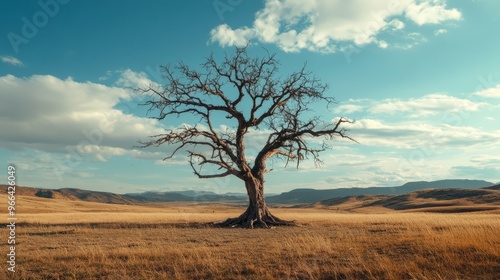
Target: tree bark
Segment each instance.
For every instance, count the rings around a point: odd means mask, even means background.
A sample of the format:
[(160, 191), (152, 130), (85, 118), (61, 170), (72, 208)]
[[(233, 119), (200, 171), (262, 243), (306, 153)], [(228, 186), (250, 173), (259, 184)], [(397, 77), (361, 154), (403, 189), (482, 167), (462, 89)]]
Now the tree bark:
[(296, 225), (293, 221), (286, 221), (276, 217), (277, 216), (272, 215), (266, 204), (264, 194), (264, 183), (263, 178), (256, 178), (252, 176), (245, 178), (245, 184), (249, 200), (249, 204), (245, 212), (236, 218), (231, 218), (219, 223), (214, 224), (223, 227), (232, 227), (255, 228), (255, 227), (268, 228), (274, 226)]

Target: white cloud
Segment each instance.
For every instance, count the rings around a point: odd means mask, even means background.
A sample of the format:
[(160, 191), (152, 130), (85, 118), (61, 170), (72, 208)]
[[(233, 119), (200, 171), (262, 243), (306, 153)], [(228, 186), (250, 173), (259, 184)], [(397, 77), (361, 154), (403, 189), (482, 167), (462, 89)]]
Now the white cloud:
[(352, 104), (342, 104), (338, 106), (337, 106), (334, 111), (337, 113), (343, 113), (348, 114), (363, 111), (365, 110), (364, 106), (360, 105)]
[(391, 25), (394, 30), (400, 30), (404, 28), (405, 26), (405, 24), (401, 21), (397, 19), (395, 19), (390, 22), (389, 23), (390, 27)]
[(474, 93), (474, 95), (483, 97), (488, 98), (500, 98), (500, 85), (496, 85), (498, 86), (491, 88)]
[(375, 101), (366, 99), (360, 100), (350, 100), (344, 104), (342, 104), (333, 111), (336, 113), (344, 113), (363, 112), (371, 114), (386, 114), (388, 115), (404, 113), (408, 117), (418, 117), (442, 114), (445, 112), (477, 111), (481, 106), (485, 106), (487, 103), (475, 102), (467, 99), (463, 99), (443, 94), (437, 93), (423, 96), (424, 97), (405, 99), (386, 99), (379, 101)]
[(405, 122), (397, 124), (388, 124), (380, 120), (370, 119), (362, 119), (357, 121), (350, 128), (350, 136), (355, 139), (363, 145), (389, 147), (403, 149), (410, 149), (418, 147), (423, 147), (436, 149), (457, 148), (467, 149), (473, 146), (478, 145), (488, 146), (491, 145), (500, 145), (500, 131), (487, 132), (474, 127), (464, 126), (454, 126), (446, 124), (433, 124), (414, 122)]
[(387, 42), (382, 40), (378, 42), (378, 46), (383, 49), (385, 49), (389, 46)]
[(28, 78), (20, 78), (10, 75), (0, 77), (0, 131), (9, 131), (0, 141), (0, 147), (14, 150), (31, 149), (52, 153), (58, 153), (81, 160), (104, 161), (115, 155), (122, 155), (134, 147), (139, 139), (152, 135), (163, 133), (164, 131), (156, 120), (125, 114), (121, 111), (114, 108), (119, 102), (130, 100), (131, 92), (122, 88), (106, 86), (89, 82), (77, 82), (69, 78), (62, 80), (53, 76), (45, 75), (32, 76)]
[(126, 153), (126, 150), (122, 148), (102, 146), (93, 144), (88, 144), (84, 145), (79, 145), (75, 148), (77, 153), (83, 156), (88, 155), (94, 155), (95, 159), (95, 160), (103, 162), (108, 160), (107, 159), (113, 156), (122, 155)]
[(398, 112), (405, 112), (414, 117), (429, 115), (441, 114), (444, 111), (450, 112), (467, 111), (477, 111), (482, 104), (483, 103), (476, 103), (472, 101), (442, 94), (432, 94), (417, 98), (412, 98), (408, 100), (392, 99), (387, 99), (374, 105), (369, 111), (376, 114), (385, 113), (391, 114)]
[(441, 0), (430, 0), (428, 1), (419, 1), (419, 3), (415, 3), (413, 0), (406, 8), (406, 16), (419, 25), (430, 24), (437, 24), (447, 20), (461, 20), (461, 13), (456, 9), (447, 9), (445, 5), (445, 1)]
[(436, 36), (438, 36), (444, 34), (448, 32), (446, 29), (439, 29), (435, 31), (434, 34)]
[(99, 81), (105, 81), (109, 79), (113, 74), (113, 71), (109, 70), (108, 70), (105, 75), (98, 78)]
[(145, 88), (151, 86), (157, 89), (160, 85), (153, 81), (149, 79), (147, 74), (143, 72), (136, 72), (129, 69), (120, 71), (116, 71), (121, 75), (115, 83), (116, 86), (128, 88)]
[(450, 20), (461, 20), (461, 13), (456, 9), (448, 9), (444, 0), (404, 0), (400, 1), (388, 0), (379, 0), (365, 1), (361, 0), (345, 1), (336, 0), (332, 1), (322, 0), (266, 0), (263, 8), (257, 12), (252, 27), (247, 26), (234, 29), (226, 24), (219, 25), (211, 31), (211, 42), (217, 42), (222, 46), (242, 46), (253, 40), (275, 44), (286, 52), (296, 52), (304, 49), (317, 52), (331, 53), (352, 44), (359, 46), (370, 44), (376, 44), (382, 48), (386, 48), (391, 44), (377, 38), (381, 34), (395, 32), (401, 32), (405, 26), (404, 21), (412, 21), (418, 25), (437, 24)]
[(241, 47), (246, 45), (250, 41), (246, 38), (254, 37), (253, 36), (254, 31), (248, 28), (244, 28), (235, 30), (232, 30), (227, 24), (223, 24), (210, 31), (211, 38), (217, 38), (221, 46), (237, 46)]
[(24, 66), (23, 62), (22, 62), (18, 59), (14, 57), (10, 56), (0, 56), (1, 61), (4, 63), (19, 67), (23, 67)]
[(155, 88), (159, 88), (161, 86), (147, 77), (149, 75), (144, 72), (137, 72), (130, 69), (126, 69), (124, 70), (117, 70), (113, 71), (109, 70), (102, 76), (97, 79), (101, 82), (102, 81), (115, 80), (112, 84), (114, 86), (131, 89), (144, 88), (151, 86)]

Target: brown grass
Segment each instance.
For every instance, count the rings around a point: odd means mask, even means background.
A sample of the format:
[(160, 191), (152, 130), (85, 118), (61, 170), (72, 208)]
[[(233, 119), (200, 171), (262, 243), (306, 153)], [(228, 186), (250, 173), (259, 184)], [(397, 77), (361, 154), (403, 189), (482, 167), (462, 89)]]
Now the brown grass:
[[(500, 215), (496, 212), (450, 214), (434, 213), (403, 213), (394, 211), (383, 213), (340, 213), (326, 209), (273, 209), (273, 213), (282, 218), (296, 220), (304, 226), (253, 230), (211, 228), (201, 223), (233, 217), (242, 212), (242, 208), (227, 206), (187, 205), (139, 206), (111, 205), (24, 197), (19, 196), (18, 201), (17, 256), (17, 272), (13, 275), (6, 271), (7, 263), (0, 274), (0, 279), (264, 279), (496, 279), (500, 273)], [(4, 242), (0, 248), (4, 257), (8, 249)], [(0, 201), (7, 201), (5, 196), (0, 196)]]

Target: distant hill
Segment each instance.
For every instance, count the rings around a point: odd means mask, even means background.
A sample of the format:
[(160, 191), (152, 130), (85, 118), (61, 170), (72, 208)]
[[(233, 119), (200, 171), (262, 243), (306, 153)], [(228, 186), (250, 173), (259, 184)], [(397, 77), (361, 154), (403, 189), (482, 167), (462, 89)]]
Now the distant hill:
[(494, 185), (493, 183), (481, 180), (441, 180), (429, 182), (425, 181), (417, 182), (410, 182), (401, 186), (391, 187), (380, 187), (358, 188), (345, 188), (321, 190), (309, 189), (297, 189), (274, 196), (268, 197), (266, 199), (267, 203), (284, 204), (292, 204), (311, 203), (331, 198), (352, 196), (361, 195), (394, 195), (403, 194), (417, 190), (428, 189), (457, 188), (481, 188)]
[(135, 204), (136, 201), (129, 199), (125, 196), (108, 192), (90, 191), (73, 188), (64, 188), (62, 189), (54, 190), (54, 192), (58, 192), (68, 197), (75, 197), (79, 199), (84, 201), (105, 203), (118, 204)]
[[(168, 192), (150, 192), (126, 194), (116, 194), (108, 192), (93, 191), (74, 188), (48, 189), (16, 186), (16, 195), (41, 197), (44, 198), (70, 200), (79, 200), (93, 202), (116, 204), (137, 204), (153, 202), (186, 202), (190, 201), (201, 202), (232, 201), (247, 201), (246, 195), (234, 193), (228, 194), (217, 194), (212, 192), (202, 191), (190, 191)], [(0, 185), (0, 188), (4, 194), (7, 192), (7, 185)]]
[(365, 212), (378, 207), (395, 210), (434, 212), (454, 212), (464, 212), (481, 211), (500, 210), (500, 190), (490, 187), (478, 189), (429, 189), (416, 191), (400, 195), (368, 195), (352, 196), (328, 199), (309, 204), (297, 205), (296, 208), (327, 208), (345, 211), (355, 211)]
[[(28, 187), (24, 187), (16, 186), (16, 195), (31, 196), (54, 199), (73, 200), (81, 200), (83, 201), (94, 202), (116, 204), (135, 204), (139, 201), (132, 200), (122, 195), (106, 192), (83, 190), (75, 188), (49, 189), (35, 188)], [(0, 185), (3, 193), (6, 193), (7, 185)]]
[(212, 192), (202, 191), (176, 191), (172, 192), (153, 192), (135, 193), (122, 195), (128, 198), (138, 201), (145, 202), (162, 202), (185, 201), (211, 202), (218, 201), (241, 201), (246, 200), (246, 196), (237, 194), (217, 194)]
[[(224, 202), (247, 203), (247, 194), (237, 193), (217, 194), (212, 192), (200, 191), (145, 192), (141, 193), (117, 194), (106, 192), (83, 190), (75, 188), (47, 189), (24, 187), (17, 187), (16, 192), (17, 195), (33, 196), (53, 199), (76, 200), (105, 203), (118, 204), (141, 204), (155, 202)], [(463, 188), (474, 189), (486, 187), (493, 190), (499, 189), (499, 185), (493, 186), (493, 183), (479, 180), (442, 180), (431, 182), (412, 182), (396, 187), (349, 188), (324, 190), (304, 189), (297, 189), (277, 195), (268, 195), (266, 201), (270, 204), (304, 204), (333, 199), (328, 203), (336, 203), (345, 200), (348, 196), (351, 201), (354, 195), (356, 200), (365, 200), (364, 203), (372, 202), (387, 195), (391, 196), (403, 194), (424, 189), (446, 189)], [(0, 185), (0, 189), (5, 193), (8, 185)], [(375, 195), (383, 195), (380, 197), (372, 197)]]

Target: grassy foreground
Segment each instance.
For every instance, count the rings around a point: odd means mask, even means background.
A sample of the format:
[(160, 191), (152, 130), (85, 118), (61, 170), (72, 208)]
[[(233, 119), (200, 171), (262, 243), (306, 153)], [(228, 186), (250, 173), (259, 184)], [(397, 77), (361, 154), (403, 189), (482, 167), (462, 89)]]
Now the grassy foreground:
[[(274, 209), (273, 213), (282, 218), (296, 220), (304, 226), (267, 229), (219, 229), (205, 226), (200, 223), (220, 220), (238, 215), (245, 209), (230, 206), (176, 205), (154, 207), (115, 205), (18, 197), (18, 224), (16, 230), (16, 273), (7, 272), (7, 264), (0, 274), (0, 279), (497, 279), (500, 274), (500, 214), (496, 212), (445, 214), (387, 212), (383, 213), (344, 213), (321, 209)], [(4, 241), (0, 248), (4, 257), (9, 250)], [(3, 229), (3, 236), (8, 237), (8, 231)], [(0, 196), (1, 201), (6, 201), (5, 196)]]

